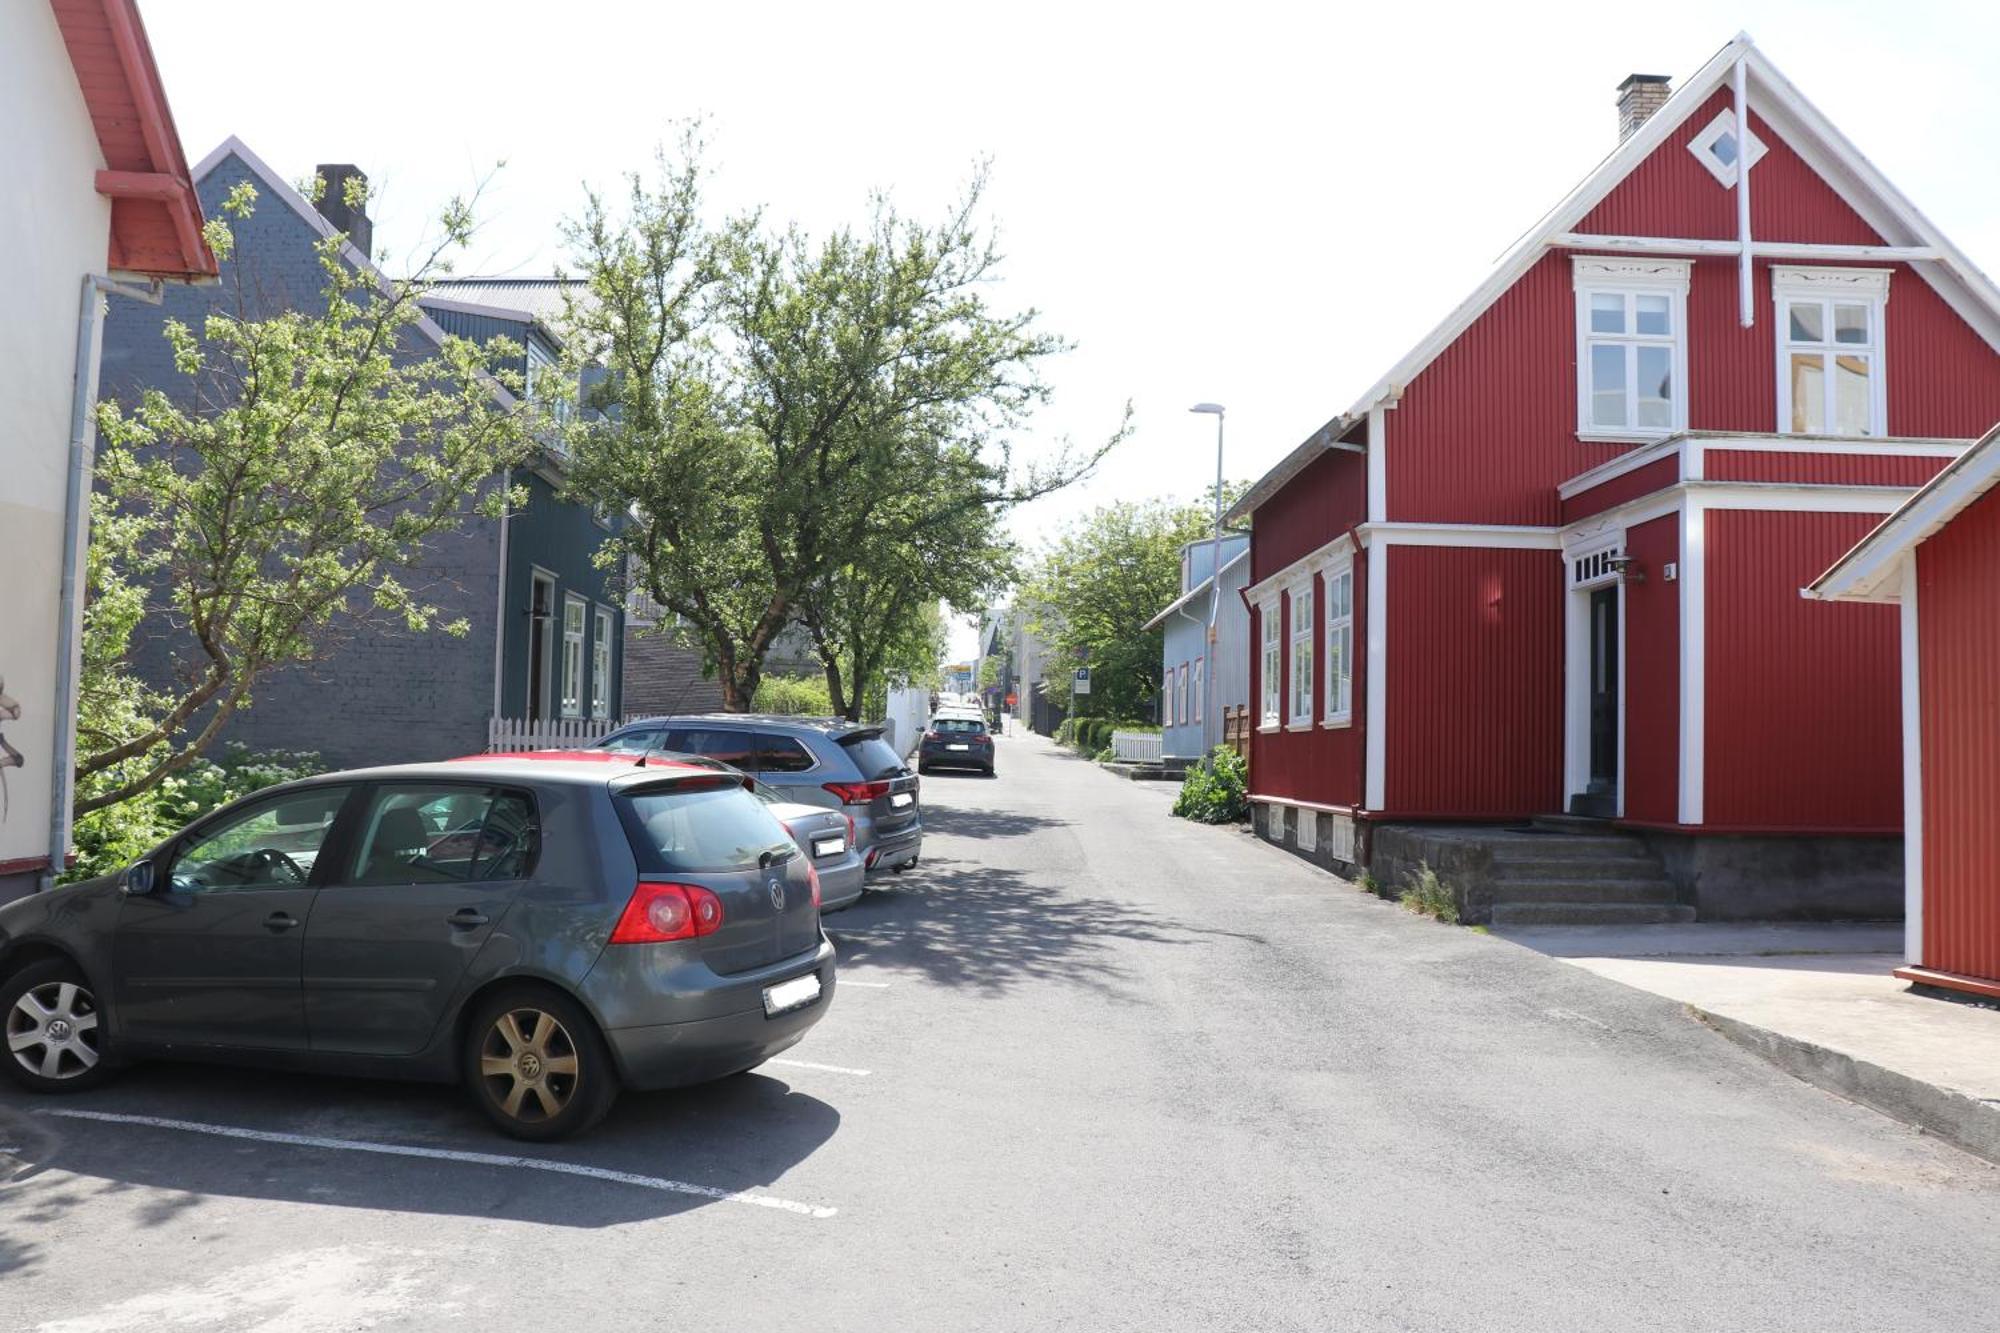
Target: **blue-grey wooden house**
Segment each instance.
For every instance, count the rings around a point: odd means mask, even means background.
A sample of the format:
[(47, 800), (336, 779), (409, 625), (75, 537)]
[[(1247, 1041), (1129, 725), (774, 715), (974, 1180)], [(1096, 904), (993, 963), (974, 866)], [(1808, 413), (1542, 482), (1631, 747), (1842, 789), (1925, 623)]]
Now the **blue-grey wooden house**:
[[(1163, 759), (1194, 760), (1223, 741), (1223, 709), (1247, 705), (1249, 684), (1249, 615), (1239, 593), (1249, 582), (1248, 534), (1224, 534), (1219, 545), (1220, 578), (1210, 577), (1219, 551), (1209, 539), (1187, 544), (1182, 550), (1180, 595), (1146, 626), (1163, 629), (1163, 667), (1160, 711)], [(1212, 610), (1214, 614), (1215, 642), (1207, 642)]]
[[(273, 672), (254, 690), (254, 705), (231, 720), (224, 737), (257, 749), (311, 750), (336, 767), (445, 757), (484, 750), (497, 722), (608, 726), (623, 715), (621, 666), (625, 619), (621, 581), (592, 561), (617, 519), (560, 498), (564, 460), (554, 431), (527, 462), (491, 482), (525, 490), (526, 502), (498, 518), (475, 517), (429, 544), (422, 565), (404, 580), (447, 621), (464, 619), (468, 634), (414, 633), (372, 620), (337, 628), (320, 657)], [(259, 194), (254, 215), (233, 224), (237, 245), (216, 288), (168, 288), (160, 306), (113, 302), (103, 333), (103, 394), (129, 400), (149, 386), (185, 393), (162, 334), (169, 317), (198, 328), (211, 309), (242, 299), (256, 309), (307, 308), (325, 299), (315, 244), (339, 231), (348, 235), (347, 262), (370, 273), (371, 224), (364, 211), (345, 208), (340, 182), (354, 167), (321, 167), (323, 206), (319, 209), (233, 136), (193, 169), (204, 210), (213, 217), (232, 188), (247, 181)], [(427, 315), (413, 336), (435, 342), (452, 333), (482, 341), (504, 336), (520, 345), (524, 389), (531, 402), (558, 371), (561, 349), (551, 329), (531, 312), (426, 297)], [(180, 673), (196, 651), (178, 626), (149, 627), (134, 653), (142, 673), (163, 681)]]

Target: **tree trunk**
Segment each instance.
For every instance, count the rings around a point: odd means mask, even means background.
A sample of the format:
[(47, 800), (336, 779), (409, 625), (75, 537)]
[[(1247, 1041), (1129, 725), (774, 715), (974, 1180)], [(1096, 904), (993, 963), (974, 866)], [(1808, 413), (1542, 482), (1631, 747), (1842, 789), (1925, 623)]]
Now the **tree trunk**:
[(822, 662), (828, 686), (831, 710), (835, 716), (848, 716), (848, 710), (842, 673), (836, 661), (823, 657)]

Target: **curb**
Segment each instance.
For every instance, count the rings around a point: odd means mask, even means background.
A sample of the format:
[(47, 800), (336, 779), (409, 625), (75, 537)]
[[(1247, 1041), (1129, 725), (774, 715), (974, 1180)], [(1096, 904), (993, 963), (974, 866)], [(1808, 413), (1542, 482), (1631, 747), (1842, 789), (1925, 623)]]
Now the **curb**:
[(1698, 1021), (1798, 1079), (1916, 1128), (1996, 1165), (2000, 1165), (2000, 1103), (1991, 1103), (1884, 1068), (1833, 1050), (1688, 1004), (1683, 1007)]

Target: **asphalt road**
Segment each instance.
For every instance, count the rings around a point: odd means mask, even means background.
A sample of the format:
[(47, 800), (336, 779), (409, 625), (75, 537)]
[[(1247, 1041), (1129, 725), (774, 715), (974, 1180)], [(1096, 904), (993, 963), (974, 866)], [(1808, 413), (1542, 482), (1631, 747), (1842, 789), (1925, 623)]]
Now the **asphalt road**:
[(0, 1092), (0, 1330), (284, 1330), (916, 1329), (1763, 1330), (2000, 1329), (2000, 1170), (1790, 1079), (1687, 1019), (1677, 1007), (1496, 939), (1415, 919), (1240, 833), (1169, 821), (1167, 788), (1125, 783), (1030, 738), (1001, 741), (999, 779), (928, 777), (926, 865), (829, 922), (842, 953), (842, 987), (828, 1015), (788, 1063), (687, 1093), (626, 1097), (595, 1136), (555, 1148), (522, 1147), (490, 1134), (448, 1089), (154, 1065), (80, 1098), (40, 1101)]

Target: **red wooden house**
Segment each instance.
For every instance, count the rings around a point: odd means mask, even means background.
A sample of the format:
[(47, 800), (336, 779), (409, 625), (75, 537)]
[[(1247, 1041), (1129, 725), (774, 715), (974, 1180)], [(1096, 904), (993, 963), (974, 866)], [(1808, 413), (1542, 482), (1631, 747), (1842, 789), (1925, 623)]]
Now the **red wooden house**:
[(1808, 589), (1810, 598), (1901, 604), (1902, 776), (1906, 837), (1905, 906), (1907, 966), (1895, 974), (1907, 980), (2000, 998), (2000, 720), (2000, 492), (2000, 428), (1919, 491)]
[(1897, 624), (1890, 609), (1801, 600), (1797, 592), (2000, 418), (2000, 293), (1741, 35), (1672, 94), (1657, 76), (1633, 76), (1620, 88), (1621, 143), (1503, 259), (1485, 283), (1357, 402), (1285, 457), (1231, 512), (1252, 520), (1252, 797), (1265, 835), (1343, 867), (1370, 865), (1385, 828), (1422, 822), (1503, 823), (1569, 811), (1642, 836), (1682, 894), (1705, 915), (1875, 915), (1901, 904)]

